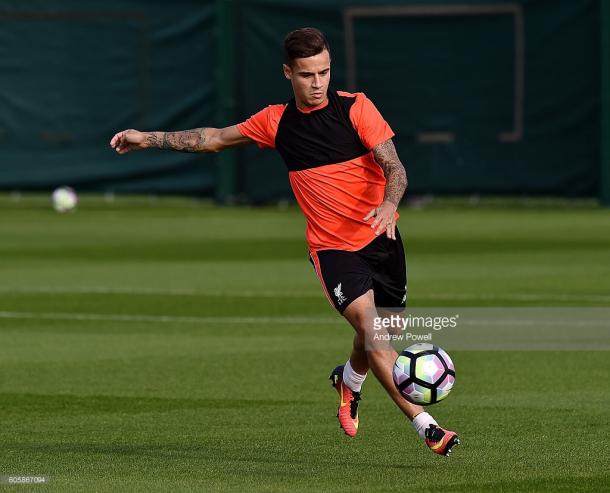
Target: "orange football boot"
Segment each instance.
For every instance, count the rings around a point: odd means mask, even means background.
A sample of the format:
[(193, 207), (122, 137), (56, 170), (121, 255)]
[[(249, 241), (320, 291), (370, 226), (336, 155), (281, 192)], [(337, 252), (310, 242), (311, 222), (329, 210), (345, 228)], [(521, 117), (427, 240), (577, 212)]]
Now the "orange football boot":
[(456, 432), (446, 430), (435, 425), (431, 424), (425, 431), (425, 443), (434, 453), (445, 456), (450, 456), (453, 447), (460, 444), (460, 441)]
[(344, 364), (335, 368), (329, 377), (333, 386), (337, 391), (340, 397), (340, 403), (337, 414), (340, 426), (348, 436), (353, 437), (357, 434), (359, 422), (358, 413), (358, 404), (361, 399), (361, 393), (353, 391), (343, 383), (342, 375), (343, 375)]

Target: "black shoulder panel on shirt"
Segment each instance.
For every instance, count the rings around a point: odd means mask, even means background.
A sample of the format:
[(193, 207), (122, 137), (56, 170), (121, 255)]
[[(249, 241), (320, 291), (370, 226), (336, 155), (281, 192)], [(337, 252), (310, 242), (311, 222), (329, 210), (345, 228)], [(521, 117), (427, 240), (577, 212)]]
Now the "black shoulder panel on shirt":
[(369, 152), (362, 143), (352, 124), (349, 116), (350, 110), (355, 101), (355, 97), (342, 96), (329, 89), (328, 94), (329, 104), (323, 108), (306, 113), (298, 111), (294, 98), (289, 102), (280, 120), (275, 140), (275, 145), (282, 157), (289, 171), (296, 171), (331, 164), (339, 163), (365, 155)]

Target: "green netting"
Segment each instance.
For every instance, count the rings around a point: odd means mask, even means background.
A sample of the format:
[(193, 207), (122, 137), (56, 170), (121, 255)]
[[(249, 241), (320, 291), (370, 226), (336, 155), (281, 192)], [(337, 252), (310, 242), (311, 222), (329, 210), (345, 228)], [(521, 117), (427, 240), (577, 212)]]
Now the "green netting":
[[(279, 73), (281, 42), (286, 31), (305, 25), (314, 25), (327, 32), (333, 53), (333, 80), (336, 88), (351, 88), (368, 93), (397, 133), (396, 144), (410, 175), (410, 193), (512, 193), (578, 195), (596, 195), (599, 178), (599, 3), (593, 0), (500, 2), (469, 2), (471, 12), (459, 12), (462, 1), (442, 2), (447, 13), (438, 14), (438, 1), (409, 2), (385, 1), (386, 13), (372, 2), (296, 2), (263, 0), (242, 2), (237, 10), (238, 29), (242, 37), (241, 65), (248, 77), (240, 78), (240, 113), (243, 118), (270, 102), (281, 102), (290, 96), (289, 87)], [(270, 195), (289, 195), (282, 166), (276, 155), (248, 149), (241, 154), (242, 187), (247, 196), (263, 199)], [(350, 86), (347, 46), (351, 45), (356, 84)], [(346, 16), (352, 20), (353, 44), (346, 40)]]
[[(531, 1), (391, 1), (378, 2), (323, 0), (109, 1), (39, 1), (4, 1), (0, 13), (0, 189), (47, 189), (65, 182), (80, 189), (140, 192), (171, 192), (226, 196), (238, 193), (250, 201), (266, 201), (291, 196), (284, 166), (276, 153), (249, 147), (236, 152), (237, 173), (232, 173), (234, 160), (156, 151), (118, 157), (107, 147), (108, 138), (118, 129), (128, 128), (177, 130), (207, 125), (228, 125), (242, 120), (266, 105), (291, 98), (290, 86), (281, 74), (281, 44), (286, 31), (311, 24), (325, 31), (332, 46), (334, 88), (364, 91), (372, 98), (396, 132), (396, 144), (410, 175), (410, 193), (509, 193), (596, 196), (600, 180), (600, 0)], [(217, 164), (230, 172), (217, 174)]]
[(146, 152), (119, 158), (107, 145), (113, 133), (124, 128), (157, 129), (190, 128), (212, 120), (214, 113), (215, 86), (213, 69), (216, 57), (213, 35), (214, 10), (211, 2), (192, 1), (158, 2), (131, 1), (95, 2), (64, 1), (3, 2), (0, 18), (0, 188), (5, 189), (47, 189), (63, 183), (82, 189), (151, 192), (211, 193), (214, 186), (215, 167), (201, 165), (211, 158), (176, 153)]

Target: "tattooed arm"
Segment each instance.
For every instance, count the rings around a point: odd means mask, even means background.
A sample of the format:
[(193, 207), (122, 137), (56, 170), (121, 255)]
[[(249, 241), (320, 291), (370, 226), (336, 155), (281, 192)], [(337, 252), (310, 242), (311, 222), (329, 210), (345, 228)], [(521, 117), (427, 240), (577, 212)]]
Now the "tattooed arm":
[(110, 145), (120, 154), (124, 154), (130, 151), (152, 148), (166, 149), (183, 152), (218, 152), (224, 149), (254, 142), (250, 138), (242, 136), (235, 125), (220, 129), (208, 127), (174, 132), (142, 132), (132, 129), (126, 130), (115, 134), (111, 140)]
[(376, 146), (372, 151), (376, 162), (378, 163), (383, 170), (386, 180), (386, 184), (383, 202), (376, 208), (371, 210), (363, 219), (367, 221), (374, 217), (371, 228), (375, 229), (375, 234), (379, 235), (385, 230), (388, 238), (392, 239), (396, 239), (395, 232), (395, 212), (404, 194), (407, 187), (407, 178), (405, 169), (398, 156), (394, 145), (391, 139), (388, 140)]
[(386, 180), (386, 185), (384, 197), (384, 201), (389, 201), (397, 207), (405, 192), (408, 183), (405, 169), (398, 156), (392, 140), (388, 140), (378, 145), (373, 149), (373, 153), (375, 160), (383, 170)]

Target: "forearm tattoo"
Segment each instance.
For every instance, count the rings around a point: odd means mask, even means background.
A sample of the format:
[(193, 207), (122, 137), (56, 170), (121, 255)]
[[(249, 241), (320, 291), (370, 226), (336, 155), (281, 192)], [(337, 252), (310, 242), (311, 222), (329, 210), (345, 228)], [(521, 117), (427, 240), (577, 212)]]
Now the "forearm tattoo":
[(149, 147), (156, 148), (160, 148), (161, 146), (161, 139), (158, 137), (157, 132), (150, 132), (146, 134), (146, 142), (148, 146)]
[(206, 137), (205, 132), (206, 128), (199, 128), (197, 129), (173, 132), (167, 132), (151, 133), (147, 138), (147, 143), (155, 147), (183, 152), (201, 152), (205, 151)]
[(373, 149), (373, 153), (375, 160), (383, 170), (386, 180), (386, 184), (384, 197), (384, 201), (388, 201), (398, 206), (405, 192), (408, 183), (405, 169), (398, 156), (394, 145), (391, 139), (388, 140), (378, 145)]

